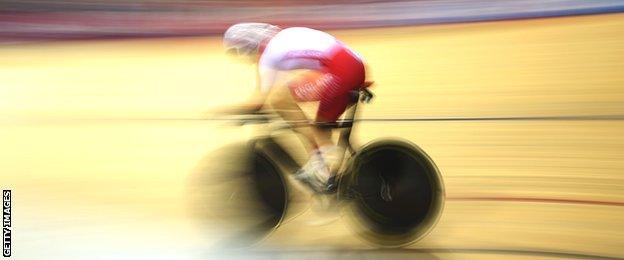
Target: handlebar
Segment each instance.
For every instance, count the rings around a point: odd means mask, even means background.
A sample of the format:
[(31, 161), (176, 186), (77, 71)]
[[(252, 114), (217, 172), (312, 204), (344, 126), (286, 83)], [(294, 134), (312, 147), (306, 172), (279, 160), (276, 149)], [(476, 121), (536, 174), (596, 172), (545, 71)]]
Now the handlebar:
[(277, 114), (271, 113), (264, 111), (258, 111), (253, 113), (240, 115), (235, 116), (234, 120), (240, 125), (251, 124), (261, 124), (268, 123), (274, 119), (275, 118), (277, 118)]

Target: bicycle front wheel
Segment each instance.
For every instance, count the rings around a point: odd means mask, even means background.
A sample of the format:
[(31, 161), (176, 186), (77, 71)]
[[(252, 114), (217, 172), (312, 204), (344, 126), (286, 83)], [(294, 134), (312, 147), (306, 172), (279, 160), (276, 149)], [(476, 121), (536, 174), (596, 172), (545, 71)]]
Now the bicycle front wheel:
[(287, 188), (280, 171), (271, 159), (260, 149), (255, 149), (253, 144), (234, 144), (214, 152), (203, 161), (197, 170), (190, 186), (192, 198), (192, 211), (211, 238), (217, 238), (217, 247), (247, 247), (255, 244), (266, 237), (279, 226), (284, 216), (287, 205)]

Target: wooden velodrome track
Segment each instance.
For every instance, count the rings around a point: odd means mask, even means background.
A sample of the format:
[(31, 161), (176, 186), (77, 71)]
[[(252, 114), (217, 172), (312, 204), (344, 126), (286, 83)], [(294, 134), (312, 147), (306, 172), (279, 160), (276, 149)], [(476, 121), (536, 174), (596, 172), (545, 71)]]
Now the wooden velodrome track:
[[(380, 137), (403, 137), (419, 145), (433, 158), (444, 177), (447, 199), (443, 215), (430, 235), (406, 250), (360, 251), (372, 247), (355, 237), (342, 220), (321, 226), (306, 225), (315, 215), (305, 213), (286, 223), (259, 246), (281, 256), (402, 257), (456, 258), (475, 257), (582, 257), (601, 256), (624, 258), (624, 14), (586, 16), (479, 23), (339, 31), (331, 32), (358, 50), (369, 64), (377, 99), (362, 108), (361, 118), (370, 120), (358, 124), (353, 137), (359, 145)], [(14, 259), (168, 259), (197, 258), (220, 234), (205, 234), (197, 228), (188, 210), (185, 193), (189, 175), (204, 156), (227, 143), (244, 139), (246, 129), (223, 126), (222, 122), (196, 120), (206, 109), (241, 101), (252, 88), (253, 78), (252, 68), (232, 62), (223, 55), (219, 38), (163, 39), (45, 43), (0, 47), (0, 187), (13, 189)]]

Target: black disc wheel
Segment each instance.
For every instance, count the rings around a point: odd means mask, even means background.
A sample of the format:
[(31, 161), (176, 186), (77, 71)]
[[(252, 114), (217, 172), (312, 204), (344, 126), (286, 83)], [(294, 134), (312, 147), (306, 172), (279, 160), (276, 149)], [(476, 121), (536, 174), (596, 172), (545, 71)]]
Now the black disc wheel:
[(403, 141), (392, 140), (378, 142), (368, 145), (355, 156), (351, 166), (345, 187), (354, 199), (352, 206), (354, 221), (360, 230), (356, 231), (369, 241), (381, 246), (390, 247), (400, 247), (416, 241), (426, 235), (435, 224), (443, 208), (444, 196), (443, 182), (437, 168), (431, 159), (416, 145)]
[(287, 198), (286, 185), (284, 180), (278, 169), (272, 161), (266, 156), (259, 152), (256, 152), (254, 162), (253, 170), (249, 173), (251, 178), (253, 178), (254, 190), (258, 201), (262, 206), (262, 211), (257, 213), (264, 216), (266, 220), (260, 228), (263, 229), (273, 229), (279, 225), (285, 213), (287, 202)]
[(231, 145), (214, 152), (202, 162), (190, 184), (192, 193), (192, 210), (206, 229), (206, 233), (211, 239), (217, 237), (217, 247), (245, 247), (250, 246), (263, 239), (279, 226), (285, 214), (287, 203), (287, 190), (284, 180), (278, 167), (261, 149), (257, 149), (250, 145)]

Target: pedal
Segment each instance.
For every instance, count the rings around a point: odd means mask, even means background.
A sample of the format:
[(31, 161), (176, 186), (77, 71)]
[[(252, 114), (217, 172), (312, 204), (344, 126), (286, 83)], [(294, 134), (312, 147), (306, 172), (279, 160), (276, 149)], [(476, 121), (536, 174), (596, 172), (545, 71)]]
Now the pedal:
[(324, 191), (323, 193), (328, 194), (332, 194), (337, 192), (338, 188), (338, 181), (336, 180), (336, 176), (332, 176), (328, 181)]

